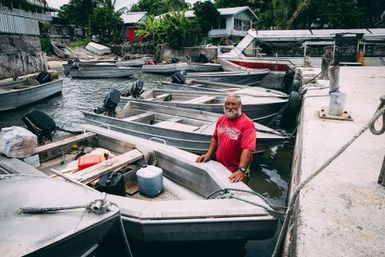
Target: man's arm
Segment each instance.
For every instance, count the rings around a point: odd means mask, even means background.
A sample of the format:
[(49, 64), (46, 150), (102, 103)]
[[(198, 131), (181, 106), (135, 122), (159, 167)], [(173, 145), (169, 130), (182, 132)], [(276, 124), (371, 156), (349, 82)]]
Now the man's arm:
[[(243, 149), (241, 153), (239, 167), (244, 168), (246, 169), (249, 165), (251, 161), (252, 155), (252, 151), (251, 151), (247, 149)], [(246, 174), (239, 169), (238, 169), (232, 173), (229, 177), (229, 180), (234, 183), (240, 181), (246, 177)]]
[(215, 151), (217, 147), (217, 140), (213, 137), (212, 136), (208, 150), (205, 154), (203, 154), (198, 157), (197, 156), (196, 162), (206, 162), (210, 159), (212, 155)]

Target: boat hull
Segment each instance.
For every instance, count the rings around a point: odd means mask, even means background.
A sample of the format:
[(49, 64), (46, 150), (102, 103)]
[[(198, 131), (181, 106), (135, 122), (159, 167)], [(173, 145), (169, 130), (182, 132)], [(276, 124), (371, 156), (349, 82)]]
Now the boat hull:
[(26, 87), (17, 88), (19, 84), (12, 84), (15, 86), (7, 85), (0, 86), (0, 111), (4, 111), (14, 109), (46, 98), (62, 92), (63, 86), (63, 79), (59, 79), (46, 83), (37, 85), (33, 85)]
[(115, 223), (120, 222), (119, 209), (114, 207), (106, 213), (102, 214), (89, 213), (85, 208), (57, 212), (38, 214), (19, 214), (20, 208), (33, 207), (37, 208), (52, 207), (63, 207), (81, 205), (85, 205), (96, 199), (102, 198), (102, 193), (93, 192), (84, 187), (54, 179), (43, 175), (37, 176), (7, 175), (0, 175), (1, 201), (1, 209), (10, 211), (0, 216), (0, 225), (2, 229), (0, 236), (0, 247), (4, 256), (56, 256), (69, 257), (82, 256), (87, 252), (92, 253), (110, 230)]
[(69, 74), (72, 78), (112, 78), (127, 77), (131, 77), (135, 72), (135, 70), (130, 68), (122, 67), (112, 67), (114, 68), (106, 67), (95, 67), (91, 68), (70, 69)]
[(241, 85), (246, 86), (251, 86), (256, 84), (265, 78), (269, 74), (269, 70), (265, 70), (255, 71), (256, 72), (248, 71), (244, 71), (236, 72), (232, 71), (218, 72), (195, 73), (189, 73), (185, 75), (186, 79), (195, 80), (193, 79), (199, 80), (215, 82), (229, 83)]

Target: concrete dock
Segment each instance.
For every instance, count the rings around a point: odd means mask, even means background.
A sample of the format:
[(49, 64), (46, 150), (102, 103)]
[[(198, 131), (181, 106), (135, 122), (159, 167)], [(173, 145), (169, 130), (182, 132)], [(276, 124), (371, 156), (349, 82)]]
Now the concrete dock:
[[(385, 188), (377, 183), (385, 154), (385, 133), (381, 135), (373, 135), (368, 129), (351, 144), (349, 148), (303, 188), (299, 195), (292, 221), (288, 229), (283, 256), (312, 257), (318, 256), (327, 257), (368, 257), (385, 256)], [(354, 121), (345, 121), (319, 118), (318, 113), (321, 109), (329, 106), (329, 88), (319, 89), (315, 87), (309, 87), (304, 99), (297, 136), (296, 147), (293, 158), (293, 174), (291, 190), (317, 170), (321, 165), (365, 126), (372, 117), (380, 103), (380, 96), (385, 94), (385, 67), (370, 67), (341, 67), (339, 82), (341, 92), (346, 93), (346, 97), (344, 109), (351, 115)], [(320, 73), (320, 68), (304, 68), (303, 73), (307, 78)], [(319, 80), (318, 84), (322, 86), (329, 86), (329, 80)]]

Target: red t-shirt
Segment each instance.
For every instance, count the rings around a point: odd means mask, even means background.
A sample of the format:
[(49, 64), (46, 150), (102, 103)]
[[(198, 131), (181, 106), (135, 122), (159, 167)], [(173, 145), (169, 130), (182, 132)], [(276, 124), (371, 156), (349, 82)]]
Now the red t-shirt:
[(229, 119), (227, 115), (223, 115), (218, 119), (214, 133), (213, 137), (217, 140), (218, 144), (216, 152), (216, 160), (220, 162), (232, 172), (234, 172), (239, 166), (240, 156), (243, 149), (247, 149), (253, 152), (256, 148), (256, 130), (253, 122), (243, 113), (236, 119)]

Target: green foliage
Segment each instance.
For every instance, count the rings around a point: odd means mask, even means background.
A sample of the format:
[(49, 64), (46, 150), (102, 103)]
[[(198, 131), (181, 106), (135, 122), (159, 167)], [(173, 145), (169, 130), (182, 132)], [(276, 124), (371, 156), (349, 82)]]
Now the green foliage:
[(89, 19), (96, 5), (95, 1), (91, 0), (69, 0), (71, 1), (67, 4), (61, 6), (60, 11), (58, 15), (60, 19), (68, 21), (71, 24), (82, 26), (88, 26), (89, 24)]
[(209, 1), (204, 1), (206, 2), (196, 2), (193, 7), (194, 13), (196, 17), (195, 19), (199, 29), (199, 33), (198, 35), (203, 38), (203, 37), (207, 36), (208, 32), (213, 28), (219, 27), (218, 26), (220, 15), (220, 14), (214, 4)]
[(148, 16), (140, 26), (136, 33), (143, 36), (144, 40), (152, 40), (156, 44), (166, 44), (175, 49), (179, 48), (189, 43), (186, 40), (190, 25), (186, 17), (184, 12), (174, 12), (176, 11), (165, 14), (164, 16), (156, 18), (152, 15)]
[(98, 36), (102, 41), (107, 42), (112, 42), (117, 43), (121, 40), (120, 33), (122, 29), (123, 22), (119, 15), (115, 13), (113, 9), (109, 9), (101, 7), (96, 7), (90, 17), (90, 25), (91, 33)]
[(47, 37), (41, 37), (40, 40), (41, 47), (43, 52), (44, 52), (48, 55), (53, 55), (54, 53), (53, 48), (50, 42), (50, 39)]
[(87, 39), (81, 39), (77, 40), (73, 42), (68, 45), (69, 48), (83, 47), (87, 46), (87, 45), (90, 41)]
[(242, 6), (249, 6), (255, 12), (259, 19), (256, 23), (256, 29), (295, 29), (318, 28), (358, 28), (385, 27), (385, 18), (383, 15), (385, 8), (385, 0), (357, 0), (353, 1), (339, 0), (246, 0), (215, 0), (215, 5), (219, 8)]
[(145, 11), (150, 15), (157, 16), (163, 14), (164, 14), (170, 11), (180, 11), (185, 10), (189, 8), (189, 4), (188, 4), (183, 0), (139, 0), (138, 3), (134, 4), (131, 8), (132, 13), (133, 12)]

